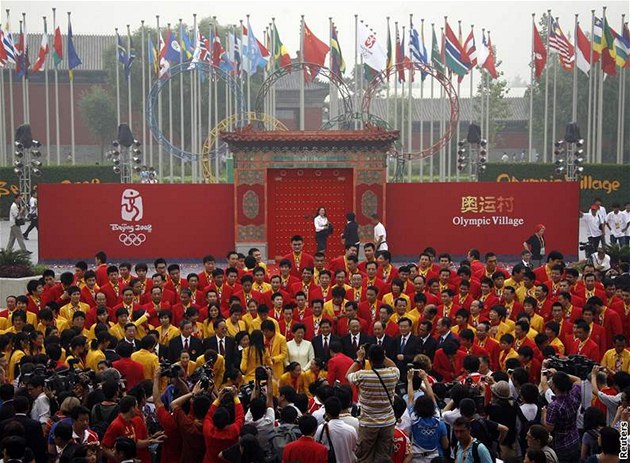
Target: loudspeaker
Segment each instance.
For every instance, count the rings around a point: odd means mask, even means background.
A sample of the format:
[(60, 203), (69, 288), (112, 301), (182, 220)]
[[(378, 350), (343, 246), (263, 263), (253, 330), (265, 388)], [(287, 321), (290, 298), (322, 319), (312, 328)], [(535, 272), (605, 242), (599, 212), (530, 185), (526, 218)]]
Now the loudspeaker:
[(16, 130), (15, 136), (15, 140), (20, 143), (21, 143), (24, 149), (29, 149), (32, 147), (33, 143), (31, 128), (29, 124), (24, 124), (19, 126)]
[(134, 137), (128, 124), (124, 123), (119, 125), (118, 130), (118, 134), (117, 138), (120, 144), (125, 147), (129, 148), (133, 143)]
[(582, 138), (580, 135), (580, 129), (577, 123), (573, 122), (566, 125), (564, 141), (568, 143), (575, 143)]
[(471, 123), (468, 128), (468, 132), (467, 139), (468, 143), (475, 144), (479, 144), (481, 140), (481, 130), (479, 125), (472, 123)]

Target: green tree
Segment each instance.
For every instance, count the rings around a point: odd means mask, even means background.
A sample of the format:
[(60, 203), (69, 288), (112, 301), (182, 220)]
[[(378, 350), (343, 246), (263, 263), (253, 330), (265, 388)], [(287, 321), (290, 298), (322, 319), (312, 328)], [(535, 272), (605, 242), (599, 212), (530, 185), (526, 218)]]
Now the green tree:
[(104, 155), (105, 145), (116, 137), (117, 123), (114, 101), (105, 89), (99, 86), (93, 86), (87, 91), (82, 93), (79, 105), (81, 114), (86, 123), (87, 127), (94, 136), (99, 139), (101, 146), (101, 164), (104, 160)]
[(489, 112), (488, 116), (489, 124), (488, 134), (489, 138), (488, 142), (490, 147), (497, 144), (498, 138), (498, 134), (504, 127), (504, 120), (510, 116), (510, 108), (505, 98), (509, 92), (508, 83), (503, 77), (503, 72), (499, 70), (502, 62), (499, 61), (495, 64), (500, 76), (496, 79), (492, 79), (484, 68), (480, 70), (481, 77), (473, 103), (474, 113), (481, 114), (482, 100), (483, 97), (484, 118), (488, 107), (487, 102), (489, 98)]

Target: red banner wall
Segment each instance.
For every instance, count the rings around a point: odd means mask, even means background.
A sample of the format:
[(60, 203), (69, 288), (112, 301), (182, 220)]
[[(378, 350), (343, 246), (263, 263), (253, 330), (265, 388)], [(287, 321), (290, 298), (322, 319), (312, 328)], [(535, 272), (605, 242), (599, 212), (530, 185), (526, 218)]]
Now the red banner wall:
[(489, 251), (502, 255), (519, 255), (523, 248), (522, 243), (533, 234), (536, 224), (545, 224), (546, 251), (558, 250), (566, 254), (575, 256), (578, 242), (579, 224), (579, 186), (577, 182), (511, 183), (470, 183), (388, 184), (386, 190), (386, 224), (388, 245), (394, 256), (415, 256), (427, 246), (433, 246), (438, 252), (448, 252), (455, 255), (465, 255), (470, 248), (479, 248), (482, 254)]
[(154, 259), (158, 257), (198, 260), (206, 254), (215, 254), (219, 260), (234, 246), (234, 189), (232, 184), (204, 185), (84, 184), (39, 184), (39, 259), (45, 261), (76, 260), (82, 258), (90, 258), (99, 250), (104, 250), (111, 259)]

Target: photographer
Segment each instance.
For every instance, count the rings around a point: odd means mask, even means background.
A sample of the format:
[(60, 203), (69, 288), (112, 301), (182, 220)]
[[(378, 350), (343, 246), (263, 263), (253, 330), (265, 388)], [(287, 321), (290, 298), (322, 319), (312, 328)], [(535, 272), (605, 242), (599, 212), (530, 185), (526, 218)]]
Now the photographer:
[[(201, 380), (194, 385), (192, 392), (180, 396), (171, 403), (172, 414), (181, 436), (182, 444), (181, 461), (186, 461), (197, 462), (202, 460), (205, 453), (205, 443), (203, 439), (203, 422), (212, 401), (206, 392), (202, 387)], [(187, 404), (192, 413), (186, 413), (181, 406)]]
[(607, 422), (611, 423), (617, 411), (618, 406), (624, 401), (624, 394), (626, 406), (627, 406), (630, 393), (630, 375), (626, 372), (615, 372), (612, 376), (613, 387), (617, 393), (614, 395), (610, 395), (601, 391), (597, 382), (597, 378), (599, 371), (610, 375), (610, 371), (605, 367), (599, 365), (595, 365), (592, 370), (591, 375), (591, 381), (592, 395), (600, 400), (607, 407)]
[[(217, 399), (213, 403), (209, 409), (204, 419), (203, 432), (206, 446), (206, 450), (203, 463), (211, 463), (219, 461), (218, 456), (221, 451), (236, 443), (239, 439), (239, 435), (244, 423), (244, 414), (243, 407), (238, 397), (236, 389), (224, 388)], [(233, 402), (234, 412), (232, 421), (230, 412), (226, 406), (228, 400)]]
[[(580, 457), (580, 442), (577, 424), (578, 413), (581, 402), (581, 379), (556, 370), (552, 368), (548, 368), (541, 382), (541, 386), (546, 389), (548, 381), (547, 376), (551, 376), (551, 389), (555, 396), (549, 405), (543, 409), (541, 422), (553, 436), (553, 447), (558, 457), (559, 463), (575, 463)], [(544, 360), (543, 367), (545, 367), (548, 360)]]
[(161, 462), (166, 463), (179, 461), (182, 449), (182, 439), (176, 422), (174, 417), (165, 406), (162, 400), (160, 390), (160, 384), (162, 377), (162, 370), (159, 366), (155, 371), (153, 381), (152, 396), (158, 422), (163, 431), (164, 440), (163, 441), (164, 444), (161, 449)]
[[(256, 384), (252, 392), (249, 409), (245, 417), (245, 423), (252, 423), (257, 428), (258, 432), (257, 436), (261, 446), (267, 455), (272, 454), (271, 442), (275, 434), (274, 429), (275, 419), (275, 415), (272, 384), (273, 380), (273, 370), (269, 367), (265, 367), (266, 379), (262, 379), (262, 370), (257, 369), (256, 374)], [(260, 397), (264, 387), (266, 396)]]

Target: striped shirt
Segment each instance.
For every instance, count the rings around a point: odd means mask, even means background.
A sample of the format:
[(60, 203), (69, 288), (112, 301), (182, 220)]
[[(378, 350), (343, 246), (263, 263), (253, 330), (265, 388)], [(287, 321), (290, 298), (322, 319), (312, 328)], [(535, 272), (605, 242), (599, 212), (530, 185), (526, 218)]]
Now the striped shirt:
[(390, 401), (394, 396), (395, 387), (400, 377), (400, 371), (395, 367), (379, 368), (378, 372), (388, 391), (386, 391), (373, 370), (361, 370), (348, 375), (349, 382), (357, 387), (359, 391), (359, 401), (361, 408), (361, 413), (359, 420), (361, 426), (370, 427), (377, 427), (394, 425), (396, 421)]

